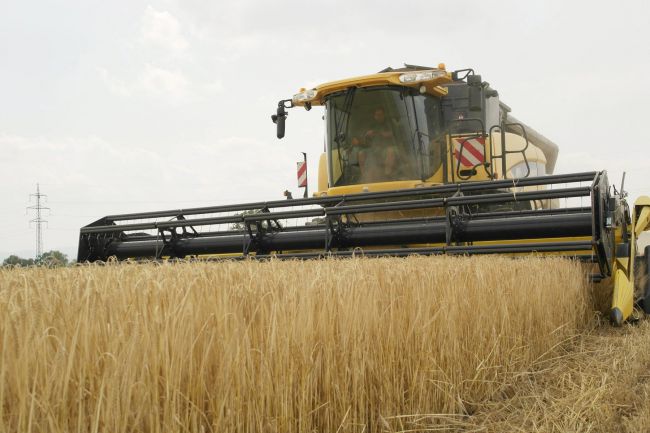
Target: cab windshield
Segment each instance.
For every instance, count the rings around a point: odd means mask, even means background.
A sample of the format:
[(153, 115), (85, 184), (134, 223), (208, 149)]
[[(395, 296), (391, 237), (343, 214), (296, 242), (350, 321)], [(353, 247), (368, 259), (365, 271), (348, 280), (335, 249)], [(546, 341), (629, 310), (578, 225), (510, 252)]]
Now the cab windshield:
[(430, 177), (441, 167), (444, 142), (442, 113), (440, 99), (431, 95), (420, 94), (417, 89), (383, 86), (366, 88), (352, 88), (329, 97), (326, 102), (326, 136), (331, 186), (338, 186), (402, 180), (424, 180)]

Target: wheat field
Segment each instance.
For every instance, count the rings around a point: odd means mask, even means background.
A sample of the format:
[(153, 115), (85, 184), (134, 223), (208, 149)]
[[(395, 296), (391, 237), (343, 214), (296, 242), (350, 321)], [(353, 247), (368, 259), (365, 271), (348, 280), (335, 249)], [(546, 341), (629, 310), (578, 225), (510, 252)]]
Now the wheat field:
[(0, 432), (333, 432), (426, 431), (456, 420), (462, 421), (533, 366), (550, 359), (591, 321), (586, 275), (578, 262), (551, 258), (514, 259), (493, 257), (423, 257), (310, 261), (216, 262), (88, 265), (65, 268), (0, 269)]

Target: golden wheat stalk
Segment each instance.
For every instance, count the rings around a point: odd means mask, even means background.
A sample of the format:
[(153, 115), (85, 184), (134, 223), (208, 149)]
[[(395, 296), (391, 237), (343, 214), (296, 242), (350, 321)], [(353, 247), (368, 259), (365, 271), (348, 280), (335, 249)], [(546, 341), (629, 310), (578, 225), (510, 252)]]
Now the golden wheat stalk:
[(69, 268), (0, 270), (0, 432), (166, 432), (170, 431), (303, 432), (396, 431), (436, 424), (441, 419), (472, 412), (477, 404), (501, 391), (502, 384), (546, 356), (588, 321), (586, 276), (577, 262), (545, 258), (512, 259), (503, 257), (439, 258), (412, 257), (405, 259), (353, 259), (297, 262), (289, 261), (83, 266)]

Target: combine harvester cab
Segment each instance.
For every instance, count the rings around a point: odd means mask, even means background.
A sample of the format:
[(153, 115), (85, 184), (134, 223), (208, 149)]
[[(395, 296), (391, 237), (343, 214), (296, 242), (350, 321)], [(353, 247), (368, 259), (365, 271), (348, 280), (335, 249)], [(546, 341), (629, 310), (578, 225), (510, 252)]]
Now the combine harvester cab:
[(613, 276), (611, 320), (618, 325), (631, 315), (635, 300), (644, 302), (650, 312), (650, 289), (647, 279), (648, 248), (644, 257), (636, 252), (636, 238), (650, 227), (650, 198), (640, 197), (631, 211), (622, 193), (609, 185), (605, 171), (553, 175), (558, 146), (510, 115), (510, 108), (499, 100), (498, 93), (470, 69), (448, 73), (442, 64), (435, 68), (408, 66), (400, 69), (387, 69), (376, 74), (323, 84), (280, 101), (273, 117), (279, 139), (284, 136), (288, 108), (302, 106), (308, 110), (317, 105), (325, 106), (326, 152), (320, 157), (319, 191), (309, 198), (107, 216), (81, 229), (78, 254), (78, 262), (135, 259), (204, 258), (312, 258), (359, 255), (376, 256), (504, 254), (519, 255), (532, 253), (575, 257), (594, 264), (594, 281)]

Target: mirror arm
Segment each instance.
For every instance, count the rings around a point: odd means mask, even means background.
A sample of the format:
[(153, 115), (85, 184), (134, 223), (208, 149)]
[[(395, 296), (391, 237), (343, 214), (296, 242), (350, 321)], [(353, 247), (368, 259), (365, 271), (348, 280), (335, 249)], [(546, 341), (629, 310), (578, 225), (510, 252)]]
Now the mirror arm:
[(285, 109), (294, 107), (293, 101), (290, 98), (285, 100), (280, 100), (275, 114), (271, 116), (272, 121), (277, 125), (277, 137), (280, 139), (284, 137), (285, 133), (285, 120), (288, 115)]

